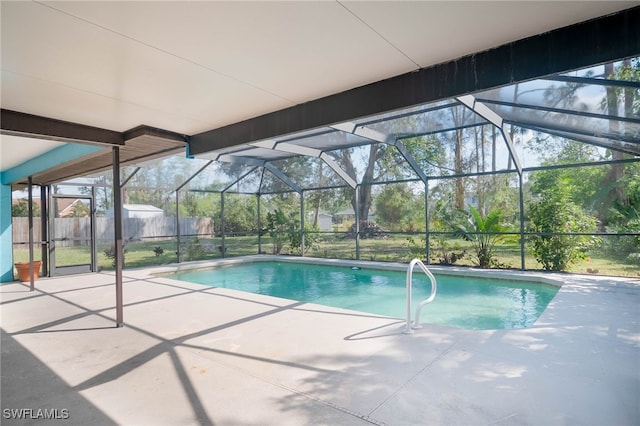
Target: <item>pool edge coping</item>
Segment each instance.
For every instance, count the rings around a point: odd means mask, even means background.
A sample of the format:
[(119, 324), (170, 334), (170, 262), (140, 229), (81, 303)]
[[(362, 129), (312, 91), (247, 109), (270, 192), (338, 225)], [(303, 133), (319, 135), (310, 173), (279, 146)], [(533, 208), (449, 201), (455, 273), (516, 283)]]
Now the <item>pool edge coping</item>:
[[(279, 255), (250, 255), (225, 259), (217, 259), (165, 265), (143, 268), (150, 276), (165, 276), (174, 273), (234, 265), (249, 262), (268, 262), (272, 261), (294, 263), (312, 264), (330, 266), (355, 267), (406, 272), (408, 264), (399, 262), (384, 262), (361, 260), (333, 259)], [(425, 265), (432, 271), (441, 275), (462, 275), (480, 278), (504, 279), (545, 284), (561, 288), (566, 281), (559, 273), (548, 273), (533, 271), (480, 269), (455, 266), (431, 265)], [(553, 276), (546, 275), (553, 274)]]

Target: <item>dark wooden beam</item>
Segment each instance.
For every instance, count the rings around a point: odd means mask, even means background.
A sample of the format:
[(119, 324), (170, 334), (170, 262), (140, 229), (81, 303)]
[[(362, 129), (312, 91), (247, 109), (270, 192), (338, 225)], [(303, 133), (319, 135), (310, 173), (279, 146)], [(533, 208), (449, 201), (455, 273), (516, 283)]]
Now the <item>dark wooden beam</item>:
[(182, 142), (186, 143), (188, 140), (188, 136), (186, 135), (173, 132), (166, 130), (148, 126), (144, 125), (141, 125), (126, 131), (122, 135), (124, 140), (126, 141), (140, 137), (154, 137), (161, 138), (167, 140), (172, 140), (178, 142)]
[(581, 68), (634, 56), (640, 54), (640, 6), (510, 43), (488, 50), (374, 83), (192, 136), (190, 140), (190, 154), (195, 155), (239, 144), (276, 137), (425, 103), (431, 102)]
[(67, 142), (74, 142), (95, 143), (116, 146), (124, 145), (124, 139), (122, 133), (115, 131), (49, 118), (15, 111), (3, 109), (0, 112), (0, 126), (2, 134), (25, 136), (43, 139)]

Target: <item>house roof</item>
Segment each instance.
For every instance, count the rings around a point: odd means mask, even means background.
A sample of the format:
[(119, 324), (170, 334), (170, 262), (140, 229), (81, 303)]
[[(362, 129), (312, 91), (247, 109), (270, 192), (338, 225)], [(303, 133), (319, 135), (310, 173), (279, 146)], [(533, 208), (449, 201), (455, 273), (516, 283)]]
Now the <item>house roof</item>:
[(163, 212), (163, 210), (159, 208), (152, 205), (144, 204), (123, 204), (123, 209), (125, 209), (129, 211), (146, 211)]

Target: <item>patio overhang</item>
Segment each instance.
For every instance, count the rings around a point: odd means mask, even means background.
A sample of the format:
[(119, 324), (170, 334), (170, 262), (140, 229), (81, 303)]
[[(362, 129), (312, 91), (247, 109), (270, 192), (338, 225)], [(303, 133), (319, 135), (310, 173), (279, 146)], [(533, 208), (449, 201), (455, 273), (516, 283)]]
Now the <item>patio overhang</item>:
[[(141, 126), (135, 129), (122, 133), (123, 145), (119, 147), (121, 165), (134, 164), (184, 152), (187, 142), (187, 136), (145, 126)], [(34, 183), (41, 184), (48, 184), (111, 169), (113, 161), (111, 148), (106, 148), (91, 154), (43, 171), (33, 175)]]
[(140, 126), (124, 132), (118, 132), (9, 110), (1, 109), (1, 131), (3, 135), (60, 142), (64, 144), (13, 168), (2, 172), (2, 184), (12, 184), (16, 189), (28, 185), (27, 178), (31, 176), (33, 185), (46, 185), (110, 169), (112, 165), (112, 147), (120, 147), (120, 161), (123, 165), (136, 163), (183, 152), (188, 140), (188, 136), (146, 126)]

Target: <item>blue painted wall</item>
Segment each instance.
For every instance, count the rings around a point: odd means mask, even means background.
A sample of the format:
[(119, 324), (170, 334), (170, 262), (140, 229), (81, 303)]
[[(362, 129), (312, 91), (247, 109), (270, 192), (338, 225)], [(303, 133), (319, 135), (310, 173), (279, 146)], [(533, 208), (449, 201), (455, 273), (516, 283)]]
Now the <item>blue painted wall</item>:
[(101, 150), (105, 149), (104, 147), (89, 145), (68, 143), (38, 156), (10, 169), (0, 172), (0, 183), (5, 184), (10, 184), (17, 181), (64, 163)]
[(11, 207), (11, 186), (2, 184), (0, 186), (0, 282), (7, 282), (13, 280), (12, 236)]

